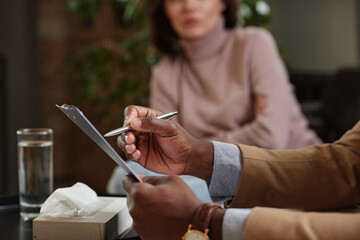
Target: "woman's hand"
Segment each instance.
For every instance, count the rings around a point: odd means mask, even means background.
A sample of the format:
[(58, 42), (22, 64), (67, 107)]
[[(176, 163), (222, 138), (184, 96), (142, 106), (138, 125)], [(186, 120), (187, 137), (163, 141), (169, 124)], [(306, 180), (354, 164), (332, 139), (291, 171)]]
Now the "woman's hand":
[(262, 95), (260, 95), (256, 97), (254, 105), (254, 109), (255, 117), (257, 117), (262, 114), (265, 110), (266, 104), (266, 97)]

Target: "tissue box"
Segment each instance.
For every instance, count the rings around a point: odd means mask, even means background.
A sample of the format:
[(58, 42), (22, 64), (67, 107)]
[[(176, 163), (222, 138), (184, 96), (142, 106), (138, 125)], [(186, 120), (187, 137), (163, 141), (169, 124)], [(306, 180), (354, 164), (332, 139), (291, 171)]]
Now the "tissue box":
[(71, 217), (67, 218), (63, 217), (58, 217), (40, 216), (33, 220), (33, 239), (38, 240), (47, 239), (45, 240), (65, 239), (104, 240), (113, 239), (122, 233), (132, 225), (132, 219), (128, 212), (126, 201), (126, 198), (116, 197), (98, 197), (107, 202), (104, 207), (94, 214), (94, 215), (86, 217)]

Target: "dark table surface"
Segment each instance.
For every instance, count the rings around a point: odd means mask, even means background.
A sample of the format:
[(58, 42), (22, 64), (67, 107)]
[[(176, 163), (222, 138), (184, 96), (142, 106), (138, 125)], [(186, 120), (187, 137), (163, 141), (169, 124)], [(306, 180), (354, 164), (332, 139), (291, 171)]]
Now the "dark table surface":
[[(4, 197), (0, 197), (0, 240), (32, 240), (33, 238), (32, 225), (32, 221), (23, 221), (19, 214), (19, 209), (20, 211), (18, 196), (8, 196)], [(128, 229), (128, 230), (117, 238), (115, 239), (131, 240), (135, 240), (140, 239), (132, 229)]]

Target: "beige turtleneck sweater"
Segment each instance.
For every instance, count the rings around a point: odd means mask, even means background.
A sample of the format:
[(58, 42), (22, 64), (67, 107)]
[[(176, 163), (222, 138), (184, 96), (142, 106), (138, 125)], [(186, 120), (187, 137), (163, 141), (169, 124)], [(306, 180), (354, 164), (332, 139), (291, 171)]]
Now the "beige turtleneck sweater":
[[(293, 92), (283, 64), (278, 54), (276, 45), (271, 35), (266, 30), (252, 27), (235, 29), (229, 31), (225, 29), (221, 21), (212, 32), (202, 38), (190, 41), (180, 41), (185, 53), (174, 58), (164, 57), (152, 71), (150, 104), (152, 108), (165, 112), (178, 110), (179, 114), (175, 119), (187, 130), (196, 137), (232, 143), (239, 143), (273, 149), (281, 149), (300, 148), (321, 142), (314, 132), (307, 127), (308, 123), (301, 111)], [(263, 113), (255, 118), (254, 111), (254, 98), (260, 95), (266, 96), (266, 106)]]

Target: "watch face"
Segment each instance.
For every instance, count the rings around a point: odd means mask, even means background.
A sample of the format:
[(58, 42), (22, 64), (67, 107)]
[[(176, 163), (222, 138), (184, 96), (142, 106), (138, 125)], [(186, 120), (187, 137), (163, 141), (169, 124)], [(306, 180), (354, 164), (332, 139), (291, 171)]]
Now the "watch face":
[(192, 231), (187, 233), (184, 238), (186, 240), (209, 240), (209, 238), (203, 233), (199, 231), (194, 230)]

